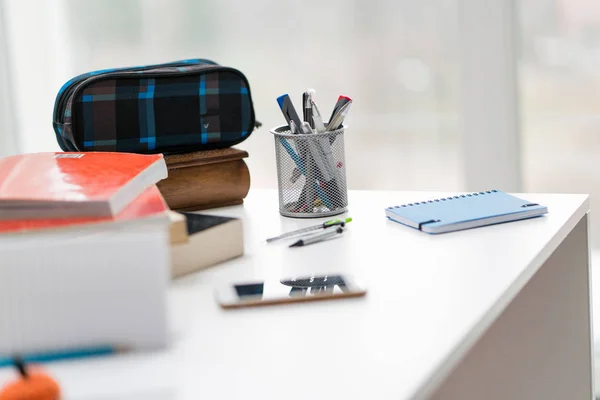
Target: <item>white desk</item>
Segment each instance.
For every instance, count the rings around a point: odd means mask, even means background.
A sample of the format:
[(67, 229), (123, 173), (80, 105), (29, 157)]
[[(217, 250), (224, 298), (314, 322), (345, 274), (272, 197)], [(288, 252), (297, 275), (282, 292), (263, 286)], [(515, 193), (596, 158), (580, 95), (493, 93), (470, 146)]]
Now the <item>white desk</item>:
[[(173, 342), (168, 350), (51, 364), (47, 366), (64, 386), (66, 399), (338, 399), (592, 399), (592, 388), (587, 195), (526, 195), (527, 199), (547, 205), (551, 213), (546, 217), (436, 236), (430, 236), (386, 220), (383, 207), (438, 196), (434, 193), (388, 192), (351, 192), (349, 214), (354, 220), (341, 238), (303, 248), (288, 249), (284, 244), (265, 244), (264, 239), (279, 232), (314, 224), (317, 220), (298, 220), (279, 217), (276, 191), (252, 191), (243, 206), (217, 210), (211, 213), (243, 217), (247, 255), (175, 282), (170, 294)], [(369, 292), (365, 298), (229, 311), (222, 311), (213, 300), (212, 286), (249, 279), (328, 272), (352, 273), (363, 278)], [(4, 382), (12, 372), (0, 369), (0, 382)]]

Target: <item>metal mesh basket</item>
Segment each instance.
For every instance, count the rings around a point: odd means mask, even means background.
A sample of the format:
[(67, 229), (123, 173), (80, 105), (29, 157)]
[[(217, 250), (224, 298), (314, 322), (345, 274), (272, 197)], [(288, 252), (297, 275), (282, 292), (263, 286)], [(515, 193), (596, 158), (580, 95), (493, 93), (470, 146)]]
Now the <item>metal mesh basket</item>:
[(309, 134), (291, 134), (288, 125), (271, 129), (275, 142), (279, 195), (279, 208), (282, 215), (292, 217), (311, 218), (335, 215), (345, 212), (348, 204), (347, 195), (346, 172), (344, 150), (344, 126), (337, 130), (329, 132)]

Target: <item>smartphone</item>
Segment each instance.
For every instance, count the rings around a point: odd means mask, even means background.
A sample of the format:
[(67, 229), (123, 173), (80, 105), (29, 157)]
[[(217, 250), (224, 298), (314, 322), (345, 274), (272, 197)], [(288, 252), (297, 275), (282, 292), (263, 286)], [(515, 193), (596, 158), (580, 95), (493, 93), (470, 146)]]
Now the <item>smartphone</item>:
[(218, 304), (224, 308), (233, 308), (297, 302), (362, 296), (366, 294), (366, 290), (357, 283), (352, 277), (343, 275), (324, 275), (320, 276), (295, 277), (279, 280), (234, 284), (219, 288), (215, 292)]

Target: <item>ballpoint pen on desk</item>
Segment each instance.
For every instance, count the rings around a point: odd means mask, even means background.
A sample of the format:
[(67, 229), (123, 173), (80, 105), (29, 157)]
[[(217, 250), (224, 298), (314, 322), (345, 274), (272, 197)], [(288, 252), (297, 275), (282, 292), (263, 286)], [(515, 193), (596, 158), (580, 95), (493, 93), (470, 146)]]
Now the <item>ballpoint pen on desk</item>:
[(269, 238), (267, 240), (268, 243), (278, 240), (287, 238), (316, 231), (316, 230), (325, 229), (335, 226), (340, 226), (344, 227), (348, 223), (349, 223), (353, 220), (350, 217), (343, 220), (337, 219), (330, 220), (320, 224), (288, 232), (275, 237)]
[(294, 243), (288, 247), (299, 247), (308, 245), (326, 240), (332, 238), (338, 234), (342, 234), (344, 230), (341, 226), (333, 231), (327, 231), (321, 234), (316, 235), (303, 239), (301, 239)]

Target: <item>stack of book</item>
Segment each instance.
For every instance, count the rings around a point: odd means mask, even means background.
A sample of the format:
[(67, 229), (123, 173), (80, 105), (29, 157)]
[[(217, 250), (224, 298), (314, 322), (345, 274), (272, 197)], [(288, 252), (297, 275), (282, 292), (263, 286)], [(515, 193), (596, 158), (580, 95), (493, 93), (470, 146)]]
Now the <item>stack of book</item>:
[(0, 300), (0, 357), (45, 353), (152, 348), (164, 346), (167, 338), (166, 295), (171, 266), (169, 243), (169, 209), (155, 184), (168, 175), (163, 156), (119, 153), (39, 153), (22, 155), (0, 159)]
[(172, 256), (171, 274), (173, 278), (181, 277), (227, 260), (243, 255), (244, 247), (242, 221), (238, 218), (192, 213), (184, 213), (170, 212), (171, 224), (170, 233)]

